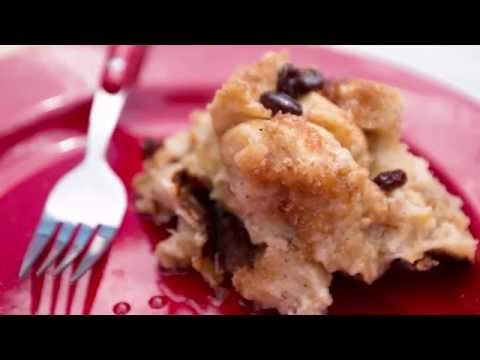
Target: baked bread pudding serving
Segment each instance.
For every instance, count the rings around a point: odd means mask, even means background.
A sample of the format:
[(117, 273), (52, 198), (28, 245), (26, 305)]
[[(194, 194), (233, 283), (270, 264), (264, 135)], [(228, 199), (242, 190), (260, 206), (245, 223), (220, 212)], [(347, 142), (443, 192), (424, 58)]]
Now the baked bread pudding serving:
[(429, 171), (427, 162), (411, 154), (400, 140), (402, 98), (396, 90), (385, 85), (363, 80), (326, 80), (317, 70), (294, 67), (285, 53), (269, 53), (255, 65), (239, 69), (216, 94), (206, 111), (194, 112), (192, 129), (167, 138), (145, 164), (144, 171), (136, 177), (134, 184), (138, 197), (136, 205), (139, 212), (151, 215), (156, 223), (163, 224), (175, 217), (178, 221), (169, 238), (159, 244), (156, 252), (161, 266), (170, 269), (194, 267), (213, 288), (230, 283), (242, 296), (264, 308), (273, 308), (284, 314), (325, 314), (332, 303), (329, 287), (334, 273), (341, 272), (370, 284), (383, 275), (394, 262), (400, 261), (416, 271), (426, 271), (438, 265), (440, 258), (446, 257), (473, 262), (477, 243), (468, 230), (469, 221), (462, 211), (462, 201), (449, 193)]

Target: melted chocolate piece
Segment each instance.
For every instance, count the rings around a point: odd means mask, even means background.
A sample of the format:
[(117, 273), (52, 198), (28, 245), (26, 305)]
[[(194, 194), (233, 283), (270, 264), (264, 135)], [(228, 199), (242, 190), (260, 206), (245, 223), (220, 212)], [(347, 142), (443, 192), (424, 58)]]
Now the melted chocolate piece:
[(244, 266), (251, 266), (258, 250), (251, 242), (250, 237), (242, 222), (234, 215), (218, 207), (217, 206), (216, 213), (217, 247), (220, 264), (227, 272), (232, 273)]
[(202, 250), (202, 256), (207, 257), (214, 258), (218, 256), (219, 264), (226, 272), (231, 273), (244, 266), (251, 265), (255, 257), (262, 248), (252, 244), (249, 235), (242, 222), (234, 215), (220, 207), (215, 201), (210, 198), (210, 190), (202, 180), (185, 171), (178, 174), (175, 180), (178, 182), (180, 190), (180, 199), (185, 202), (183, 206), (187, 209), (191, 209), (190, 215), (204, 224), (208, 239)]

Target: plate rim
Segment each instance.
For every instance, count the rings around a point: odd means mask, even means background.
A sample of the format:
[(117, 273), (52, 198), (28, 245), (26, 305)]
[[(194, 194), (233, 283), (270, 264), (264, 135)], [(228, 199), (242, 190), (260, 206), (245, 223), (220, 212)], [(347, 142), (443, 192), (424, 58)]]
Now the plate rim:
[[(421, 80), (421, 84), (456, 100), (475, 109), (480, 113), (480, 99), (475, 98), (473, 95), (466, 93), (448, 83), (403, 65), (394, 63), (380, 58), (373, 55), (366, 55), (326, 45), (232, 45), (242, 47), (253, 47), (264, 48), (264, 52), (272, 49), (277, 50), (288, 48), (320, 54), (324, 53), (350, 60), (355, 63), (366, 62), (376, 66), (379, 66), (390, 73), (395, 73), (407, 79), (415, 79), (416, 81)], [(102, 52), (107, 45), (46, 45), (37, 47), (33, 46), (28, 46), (17, 50), (0, 57), (0, 77), (4, 68), (3, 63), (11, 61), (18, 61), (50, 51), (54, 48), (60, 49), (62, 48), (69, 49), (80, 46)], [(95, 89), (91, 88), (88, 93), (81, 96), (66, 96), (62, 94), (55, 107), (49, 108), (49, 111), (55, 111), (66, 106), (70, 106), (76, 103), (88, 102), (92, 97)], [(28, 109), (23, 108), (22, 113), (26, 116), (39, 116), (38, 114), (34, 115), (32, 111), (39, 103), (32, 103)], [(166, 45), (178, 47), (201, 46), (203, 45)], [(6, 93), (7, 101), (9, 96), (14, 97), (14, 93)], [(231, 45), (214, 45), (217, 47), (226, 47)]]

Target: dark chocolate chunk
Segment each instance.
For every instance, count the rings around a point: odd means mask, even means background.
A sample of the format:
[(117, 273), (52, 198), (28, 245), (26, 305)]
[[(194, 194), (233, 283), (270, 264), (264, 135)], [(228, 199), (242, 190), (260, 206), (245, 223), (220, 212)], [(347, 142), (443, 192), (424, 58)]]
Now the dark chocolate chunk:
[(296, 91), (295, 89), (297, 80), (300, 75), (300, 70), (296, 68), (291, 64), (285, 64), (281, 69), (278, 75), (277, 87), (277, 91), (285, 93), (295, 98)]
[(323, 75), (314, 69), (306, 69), (302, 70), (295, 68), (292, 64), (287, 64), (279, 71), (277, 86), (277, 90), (286, 94), (294, 98), (297, 98), (308, 93), (308, 92), (322, 89), (326, 82)]
[(273, 116), (279, 112), (288, 113), (299, 116), (303, 114), (303, 111), (301, 106), (295, 99), (288, 95), (284, 93), (278, 92), (265, 92), (261, 97), (260, 101), (265, 108), (269, 109), (273, 112)]
[(243, 224), (236, 216), (221, 208), (215, 201), (210, 198), (210, 190), (203, 180), (190, 174), (186, 171), (182, 171), (176, 176), (175, 181), (179, 186), (180, 192), (179, 196), (182, 206), (189, 215), (190, 218), (197, 222), (204, 224), (207, 237), (207, 241), (202, 250), (202, 255), (213, 259), (218, 256), (219, 264), (227, 273), (232, 273), (241, 267), (252, 264), (255, 257), (262, 248), (252, 244), (248, 233)]
[(250, 237), (242, 222), (234, 215), (218, 207), (217, 208), (216, 216), (217, 238), (217, 246), (220, 264), (227, 272), (232, 273), (242, 267), (251, 265), (257, 252), (258, 248), (251, 243)]
[(298, 96), (307, 94), (308, 92), (322, 89), (325, 84), (325, 79), (322, 74), (321, 74), (314, 69), (306, 69), (301, 72), (301, 74), (296, 83), (295, 89), (296, 93), (296, 97)]
[(394, 190), (403, 186), (407, 183), (407, 177), (406, 173), (402, 170), (396, 170), (390, 171), (380, 173), (373, 181), (383, 190), (389, 192)]

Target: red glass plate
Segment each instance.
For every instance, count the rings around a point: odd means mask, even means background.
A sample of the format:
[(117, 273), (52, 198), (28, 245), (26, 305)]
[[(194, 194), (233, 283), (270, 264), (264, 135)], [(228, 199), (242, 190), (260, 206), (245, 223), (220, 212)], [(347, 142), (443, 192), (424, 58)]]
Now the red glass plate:
[[(49, 276), (31, 281), (18, 282), (17, 274), (23, 254), (31, 238), (49, 191), (57, 179), (81, 159), (88, 113), (92, 92), (98, 79), (105, 49), (101, 47), (63, 46), (29, 49), (0, 60), (0, 314), (7, 314), (82, 314), (248, 314), (256, 311), (232, 291), (213, 292), (195, 273), (165, 273), (158, 269), (152, 248), (167, 234), (164, 229), (156, 228), (146, 219), (136, 214), (131, 201), (125, 221), (108, 256), (74, 288), (67, 285), (67, 274), (55, 281)], [(146, 137), (162, 137), (188, 125), (189, 112), (197, 108), (203, 108), (236, 65), (255, 62), (266, 50), (289, 49), (294, 62), (303, 65), (315, 65), (331, 77), (348, 77), (365, 78), (385, 82), (401, 88), (407, 101), (404, 137), (416, 152), (430, 160), (432, 168), (450, 190), (465, 199), (465, 209), (472, 221), (471, 230), (480, 238), (480, 128), (479, 124), (480, 106), (472, 100), (428, 79), (376, 61), (338, 53), (328, 48), (291, 46), (160, 46), (154, 48), (144, 70), (139, 88), (131, 95), (109, 152), (110, 162), (125, 182), (132, 198), (130, 185), (133, 175), (141, 169), (142, 156), (140, 146), (141, 140)], [(412, 273), (392, 271), (370, 287), (351, 279), (339, 278), (335, 280), (332, 289), (335, 303), (331, 309), (332, 314), (480, 314), (480, 263), (473, 266), (453, 262), (428, 273)]]

